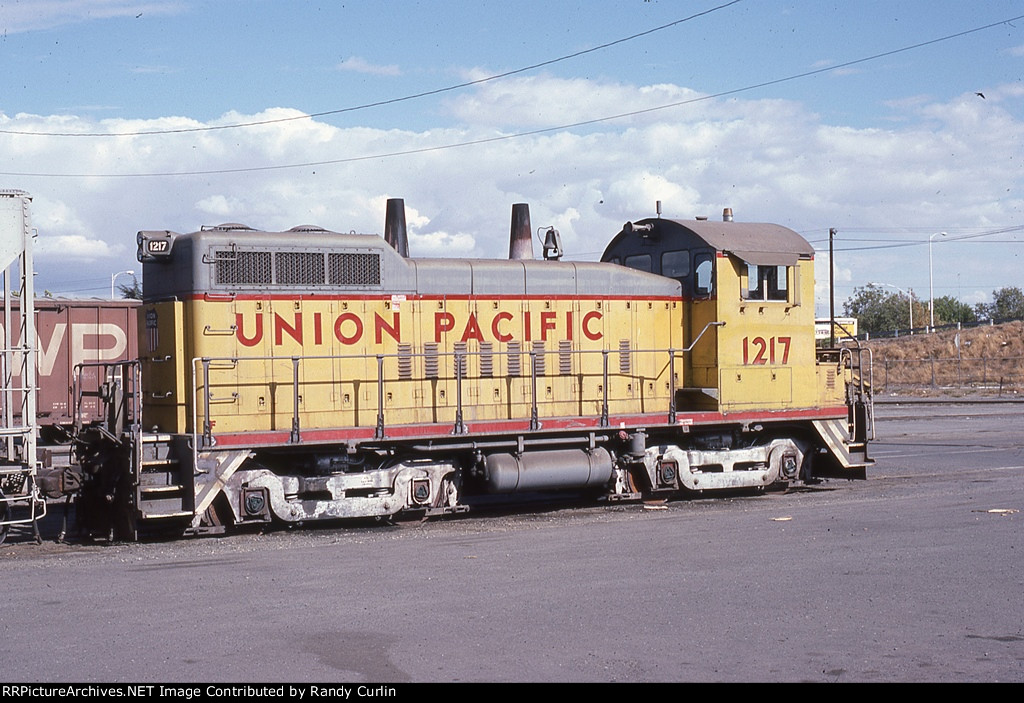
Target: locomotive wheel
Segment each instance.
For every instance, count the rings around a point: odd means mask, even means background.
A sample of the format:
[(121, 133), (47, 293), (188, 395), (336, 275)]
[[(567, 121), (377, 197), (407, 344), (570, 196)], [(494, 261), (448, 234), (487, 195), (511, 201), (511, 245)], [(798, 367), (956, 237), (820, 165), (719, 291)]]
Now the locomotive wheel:
[(637, 466), (630, 466), (626, 472), (628, 490), (632, 493), (646, 493), (650, 483), (649, 478), (643, 470)]

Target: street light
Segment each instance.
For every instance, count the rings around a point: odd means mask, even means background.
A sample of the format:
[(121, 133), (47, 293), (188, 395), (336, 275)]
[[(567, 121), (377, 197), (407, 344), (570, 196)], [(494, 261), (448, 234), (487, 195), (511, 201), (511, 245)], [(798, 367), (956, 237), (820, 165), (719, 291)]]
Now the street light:
[(929, 239), (929, 274), (930, 296), (929, 308), (930, 320), (929, 332), (934, 332), (934, 301), (933, 278), (932, 255), (932, 242), (935, 236), (946, 236), (947, 232), (940, 232), (931, 235)]
[(111, 276), (111, 298), (115, 300), (115, 281), (118, 276), (125, 274), (134, 276), (135, 273), (134, 270), (127, 270), (123, 271), (119, 271)]
[(913, 321), (913, 294), (912, 290), (908, 293), (899, 287), (892, 284), (884, 283), (877, 284), (880, 285), (893, 288), (907, 296), (909, 301), (909, 316), (910, 334), (913, 335), (914, 326)]

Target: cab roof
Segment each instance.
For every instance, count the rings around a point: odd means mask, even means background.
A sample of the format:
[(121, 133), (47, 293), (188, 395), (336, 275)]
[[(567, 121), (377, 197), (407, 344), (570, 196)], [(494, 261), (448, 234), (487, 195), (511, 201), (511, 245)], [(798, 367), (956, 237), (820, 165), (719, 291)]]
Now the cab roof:
[(630, 237), (669, 241), (682, 240), (692, 246), (702, 242), (717, 251), (732, 254), (748, 263), (758, 265), (794, 265), (799, 258), (813, 258), (814, 248), (804, 237), (790, 229), (777, 224), (727, 221), (693, 220), (677, 220), (658, 218), (647, 218), (634, 223), (627, 223), (607, 247), (609, 251), (620, 246)]

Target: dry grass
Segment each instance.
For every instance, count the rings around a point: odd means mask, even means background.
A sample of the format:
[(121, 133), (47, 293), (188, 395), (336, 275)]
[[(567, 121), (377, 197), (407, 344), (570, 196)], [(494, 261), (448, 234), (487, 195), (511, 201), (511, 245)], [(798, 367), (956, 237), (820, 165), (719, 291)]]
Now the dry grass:
[(1016, 394), (1024, 392), (1024, 322), (1016, 321), (993, 326), (985, 326), (871, 341), (869, 345), (874, 356), (874, 379), (876, 390), (884, 392), (896, 391), (927, 395), (935, 392)]

